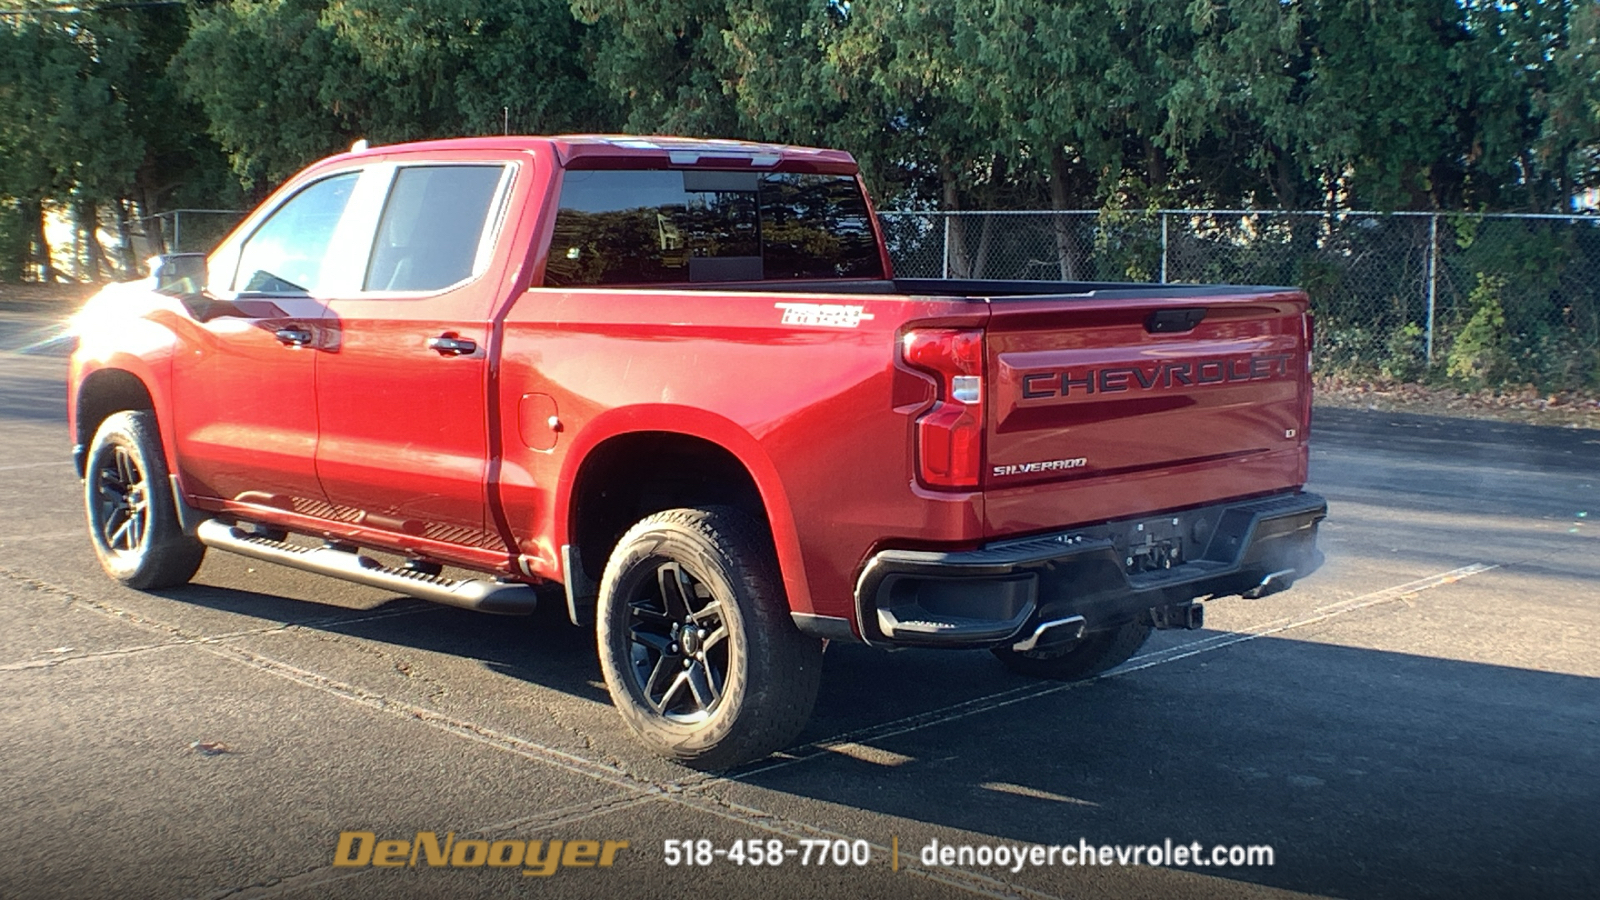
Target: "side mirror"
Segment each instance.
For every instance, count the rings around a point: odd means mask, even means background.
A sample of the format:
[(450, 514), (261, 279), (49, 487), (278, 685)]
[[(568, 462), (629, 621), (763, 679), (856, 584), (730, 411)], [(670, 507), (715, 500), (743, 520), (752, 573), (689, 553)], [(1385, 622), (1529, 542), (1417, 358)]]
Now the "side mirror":
[(161, 293), (176, 296), (196, 295), (202, 292), (207, 280), (206, 253), (173, 253), (154, 257), (150, 262), (150, 269), (156, 283), (156, 290)]

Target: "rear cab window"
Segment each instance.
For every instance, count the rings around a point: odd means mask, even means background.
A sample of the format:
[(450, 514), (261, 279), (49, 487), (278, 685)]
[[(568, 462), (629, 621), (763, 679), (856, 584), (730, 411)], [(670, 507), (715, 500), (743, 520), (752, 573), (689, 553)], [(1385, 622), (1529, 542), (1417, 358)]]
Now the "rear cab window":
[(547, 286), (608, 286), (790, 280), (878, 279), (885, 276), (868, 204), (857, 180), (850, 175), (710, 170), (599, 170), (566, 170), (544, 279)]

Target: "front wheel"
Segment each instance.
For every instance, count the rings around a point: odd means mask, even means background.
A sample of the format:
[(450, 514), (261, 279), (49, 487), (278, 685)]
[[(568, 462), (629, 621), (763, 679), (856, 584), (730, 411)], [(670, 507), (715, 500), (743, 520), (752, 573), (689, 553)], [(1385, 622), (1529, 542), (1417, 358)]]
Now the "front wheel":
[(1108, 631), (1090, 633), (1068, 648), (1020, 652), (1007, 647), (995, 648), (992, 652), (1012, 671), (1033, 677), (1061, 680), (1083, 679), (1104, 672), (1130, 659), (1147, 640), (1152, 630), (1149, 624), (1135, 621)]
[(795, 630), (766, 532), (747, 515), (731, 507), (665, 510), (640, 521), (624, 535), (609, 559), (600, 586), (597, 642), (608, 690), (625, 723), (653, 752), (704, 769), (723, 769), (763, 756), (792, 742), (810, 717), (820, 685), (822, 643)]
[(174, 587), (188, 582), (200, 566), (206, 546), (182, 531), (153, 412), (127, 411), (112, 414), (99, 427), (90, 445), (85, 472), (85, 504), (91, 541), (102, 568), (115, 579), (132, 588), (144, 590)]

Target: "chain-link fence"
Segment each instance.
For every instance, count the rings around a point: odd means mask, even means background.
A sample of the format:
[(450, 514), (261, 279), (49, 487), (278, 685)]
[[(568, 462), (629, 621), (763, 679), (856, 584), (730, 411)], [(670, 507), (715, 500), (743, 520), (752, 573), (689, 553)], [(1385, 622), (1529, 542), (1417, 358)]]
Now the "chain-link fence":
[[(897, 274), (906, 277), (1295, 285), (1307, 289), (1317, 316), (1317, 360), (1323, 369), (1375, 373), (1406, 381), (1433, 376), (1481, 386), (1535, 385), (1544, 389), (1600, 388), (1600, 216), (1195, 210), (1150, 211), (886, 212), (881, 215)], [(133, 235), (141, 260), (156, 253), (208, 250), (238, 222), (241, 211), (185, 209), (141, 219)]]
[[(70, 281), (93, 281), (135, 279), (148, 275), (149, 259), (164, 253), (206, 252), (215, 247), (245, 214), (239, 210), (181, 209), (138, 218), (117, 219), (105, 214), (90, 229), (81, 221), (61, 215), (50, 229), (53, 265), (56, 272)], [(37, 278), (42, 274), (36, 265), (29, 265), (21, 274), (26, 278)], [(71, 235), (69, 240), (59, 239), (63, 233)]]
[(898, 275), (910, 277), (955, 277), (1296, 285), (1307, 289), (1317, 316), (1317, 355), (1322, 366), (1380, 373), (1405, 381), (1431, 374), (1487, 387), (1532, 384), (1549, 390), (1600, 386), (1600, 216), (1478, 215), (1162, 210), (1156, 211), (1010, 212), (963, 213), (889, 212), (881, 214)]
[(179, 209), (146, 217), (137, 221), (141, 227), (137, 237), (141, 239), (157, 253), (208, 252), (244, 217), (246, 211), (213, 209)]

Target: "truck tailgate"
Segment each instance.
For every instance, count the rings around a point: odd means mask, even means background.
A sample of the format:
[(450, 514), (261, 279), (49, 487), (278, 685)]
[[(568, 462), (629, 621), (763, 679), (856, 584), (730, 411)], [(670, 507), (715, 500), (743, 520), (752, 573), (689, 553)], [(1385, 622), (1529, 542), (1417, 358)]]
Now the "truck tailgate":
[(1304, 482), (1310, 392), (1308, 366), (1309, 327), (1304, 293), (1290, 289), (1203, 289), (1192, 294), (1155, 287), (1144, 295), (1128, 290), (1076, 296), (996, 298), (992, 301), (985, 348), (989, 386), (984, 485), (987, 534), (1002, 535), (1133, 516), (1290, 487)]

